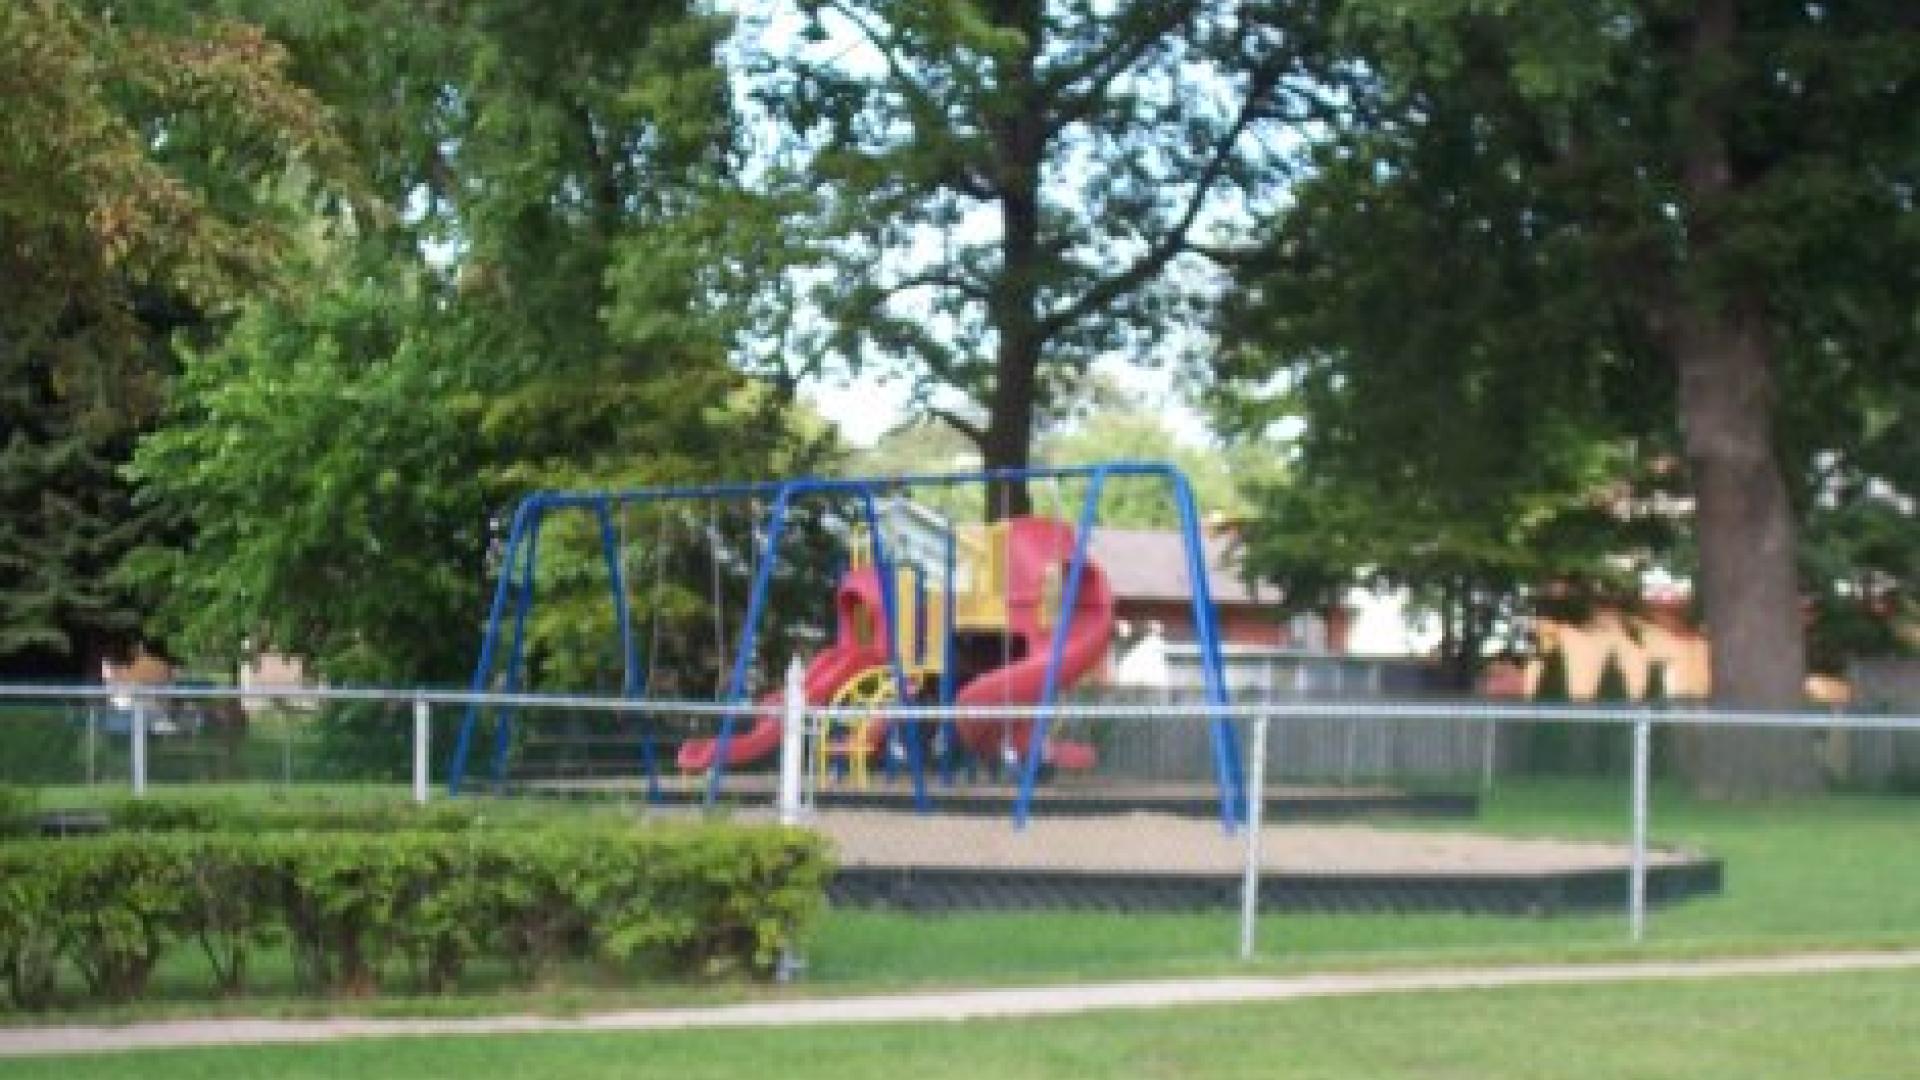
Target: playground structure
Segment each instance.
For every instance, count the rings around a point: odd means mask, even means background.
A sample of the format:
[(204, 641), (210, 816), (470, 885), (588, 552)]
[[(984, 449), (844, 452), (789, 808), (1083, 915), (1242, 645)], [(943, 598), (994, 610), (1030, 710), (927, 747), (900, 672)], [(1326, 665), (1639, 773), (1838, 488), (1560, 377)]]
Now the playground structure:
[[(834, 641), (807, 664), (805, 690), (809, 704), (869, 707), (872, 719), (845, 729), (826, 749), (857, 769), (888, 745), (900, 746), (919, 809), (930, 808), (929, 757), (964, 754), (993, 770), (1010, 766), (1018, 775), (1014, 820), (1025, 823), (1043, 767), (1084, 770), (1096, 762), (1091, 746), (1050, 736), (1050, 710), (1064, 690), (1100, 667), (1112, 633), (1112, 602), (1104, 573), (1086, 553), (1106, 484), (1117, 478), (1153, 478), (1166, 485), (1178, 513), (1207, 703), (1225, 707), (1226, 689), (1197, 509), (1186, 477), (1165, 463), (1120, 461), (1088, 466), (843, 479), (824, 478), (593, 492), (545, 492), (526, 497), (514, 513), (472, 683), (473, 691), (525, 689), (528, 618), (536, 599), (536, 570), (542, 525), (556, 512), (585, 512), (596, 522), (624, 669), (622, 697), (644, 698), (647, 678), (630, 612), (619, 516), (631, 508), (676, 502), (769, 501), (755, 544), (752, 584), (721, 702), (742, 707), (722, 716), (715, 736), (682, 743), (675, 760), (682, 771), (706, 774), (706, 802), (718, 801), (729, 769), (770, 756), (779, 743), (778, 693), (753, 701), (756, 655), (769, 589), (791, 510), (801, 499), (839, 499), (858, 505), (858, 520), (849, 531), (849, 566), (834, 594)], [(1075, 523), (1032, 515), (961, 528), (905, 500), (915, 489), (1048, 481), (1079, 480), (1086, 484)], [(1246, 811), (1238, 747), (1230, 724), (1222, 715), (1207, 725), (1221, 820), (1232, 829)], [(895, 732), (884, 709), (902, 702), (960, 707), (1033, 705), (1032, 714), (956, 720), (934, 732)], [(460, 793), (481, 716), (475, 706), (463, 716), (451, 764), (448, 790)], [(513, 711), (494, 713), (493, 781), (503, 784), (512, 743)], [(937, 550), (895, 552), (900, 530), (888, 520), (895, 512), (916, 516)], [(650, 797), (659, 798), (660, 766), (653, 735), (643, 731), (636, 750)]]
[[(1087, 560), (1074, 610), (1062, 612), (1062, 570), (1073, 560), (1074, 529), (1063, 522), (1041, 517), (1024, 517), (953, 531), (954, 574), (937, 583), (922, 565), (895, 565), (892, 648), (904, 671), (909, 702), (978, 706), (1033, 704), (1049, 700), (1049, 668), (1059, 690), (1069, 687), (1101, 666), (1112, 634), (1112, 600), (1102, 568)], [(841, 739), (820, 741), (819, 757), (843, 759), (857, 778), (893, 735), (883, 709), (899, 700), (886, 641), (886, 591), (867, 545), (855, 543), (852, 564), (835, 592), (835, 641), (808, 664), (804, 683), (809, 704), (871, 708), (872, 720), (857, 722)], [(952, 741), (982, 762), (1015, 765), (1034, 752), (1034, 722), (961, 721), (952, 726)], [(759, 762), (778, 750), (781, 728), (778, 692), (764, 697), (752, 728), (729, 742), (728, 766)], [(1062, 769), (1089, 769), (1097, 760), (1092, 746), (1055, 737), (1044, 740), (1039, 750), (1043, 764)], [(719, 741), (716, 737), (683, 743), (677, 759), (682, 771), (701, 772), (713, 767)], [(1048, 652), (1053, 627), (1062, 626), (1065, 636), (1058, 655)]]

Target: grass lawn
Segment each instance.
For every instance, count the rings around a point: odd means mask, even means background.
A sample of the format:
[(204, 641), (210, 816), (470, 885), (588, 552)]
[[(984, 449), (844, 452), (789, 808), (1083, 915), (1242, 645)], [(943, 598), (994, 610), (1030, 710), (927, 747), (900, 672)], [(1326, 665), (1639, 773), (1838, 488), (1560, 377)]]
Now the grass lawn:
[(1920, 1057), (1920, 973), (1898, 973), (1390, 995), (1243, 1006), (1184, 1008), (1035, 1020), (751, 1031), (389, 1039), (308, 1046), (177, 1051), (5, 1062), (0, 1071), (10, 1078), (186, 1080), (368, 1076), (469, 1078), (673, 1076), (685, 1078), (777, 1075), (792, 1080), (975, 1077), (1240, 1077), (1483, 1080), (1502, 1078), (1668, 1077), (1689, 1080), (1788, 1080), (1908, 1076)]

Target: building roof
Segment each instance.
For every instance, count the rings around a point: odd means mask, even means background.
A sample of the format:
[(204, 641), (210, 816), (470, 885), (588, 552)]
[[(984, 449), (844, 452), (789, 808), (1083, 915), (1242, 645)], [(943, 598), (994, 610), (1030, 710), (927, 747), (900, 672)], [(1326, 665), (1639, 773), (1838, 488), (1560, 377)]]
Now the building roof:
[[(1145, 530), (1102, 527), (1095, 530), (1090, 546), (1090, 555), (1105, 571), (1113, 594), (1118, 601), (1188, 601), (1191, 596), (1191, 582), (1187, 571), (1182, 534), (1172, 530)], [(1271, 585), (1250, 587), (1242, 574), (1237, 539), (1227, 534), (1207, 533), (1205, 539), (1209, 581), (1216, 606), (1266, 606), (1280, 604), (1281, 592)]]

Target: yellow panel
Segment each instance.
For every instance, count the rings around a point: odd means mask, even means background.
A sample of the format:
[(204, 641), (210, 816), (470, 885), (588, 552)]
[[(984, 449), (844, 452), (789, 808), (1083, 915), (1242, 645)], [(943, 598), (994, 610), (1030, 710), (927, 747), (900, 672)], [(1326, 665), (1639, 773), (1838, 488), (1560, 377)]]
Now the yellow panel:
[(895, 600), (895, 629), (897, 654), (907, 664), (917, 663), (919, 658), (915, 654), (915, 630), (917, 623), (918, 596), (915, 587), (915, 576), (911, 569), (896, 569), (894, 596)]
[[(955, 626), (967, 630), (1000, 630), (1007, 624), (1007, 523), (965, 526), (956, 530), (957, 575), (962, 583), (953, 601)], [(899, 642), (904, 656), (911, 651), (913, 620), (911, 575), (903, 571), (896, 594), (900, 602)], [(873, 564), (865, 527), (856, 527), (849, 536), (849, 569), (865, 570)], [(940, 608), (933, 603), (943, 593), (944, 583), (929, 582), (929, 627), (945, 627)], [(929, 652), (936, 656), (944, 655), (944, 644), (937, 641), (937, 632), (930, 633)]]

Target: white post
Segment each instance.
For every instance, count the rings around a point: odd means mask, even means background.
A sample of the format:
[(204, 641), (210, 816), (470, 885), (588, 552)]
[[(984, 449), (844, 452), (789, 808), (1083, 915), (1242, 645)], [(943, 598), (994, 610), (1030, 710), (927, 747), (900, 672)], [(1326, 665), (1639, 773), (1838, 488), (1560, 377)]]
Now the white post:
[(133, 797), (144, 797), (147, 786), (147, 707), (145, 701), (135, 693), (132, 702), (130, 729), (130, 764), (132, 791)]
[(413, 713), (413, 800), (418, 805), (425, 805), (429, 798), (430, 721), (431, 715), (431, 704), (425, 697), (415, 698)]
[(791, 661), (787, 670), (784, 696), (778, 800), (779, 821), (784, 825), (797, 825), (802, 819), (802, 778), (805, 771), (806, 755), (805, 739), (806, 705), (804, 682), (804, 667), (796, 655)]
[(1253, 718), (1248, 780), (1246, 791), (1246, 817), (1239, 955), (1244, 962), (1255, 957), (1261, 873), (1261, 847), (1263, 839), (1263, 812), (1269, 717), (1264, 713)]
[[(779, 823), (786, 826), (797, 826), (803, 818), (803, 778), (807, 773), (806, 730), (807, 716), (804, 667), (796, 655), (790, 661), (786, 674), (783, 702), (777, 807)], [(789, 942), (782, 947), (774, 973), (777, 982), (789, 983), (800, 977), (806, 967), (806, 960)]]
[(1632, 753), (1632, 839), (1629, 896), (1630, 937), (1635, 944), (1643, 940), (1645, 925), (1647, 861), (1648, 797), (1650, 762), (1650, 722), (1643, 718), (1634, 721)]

